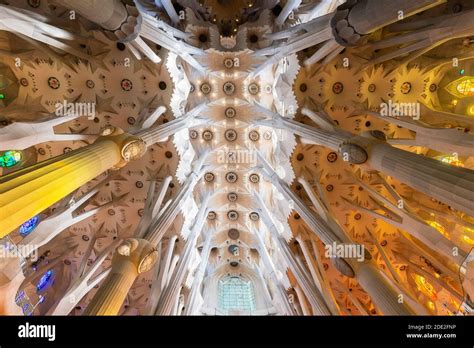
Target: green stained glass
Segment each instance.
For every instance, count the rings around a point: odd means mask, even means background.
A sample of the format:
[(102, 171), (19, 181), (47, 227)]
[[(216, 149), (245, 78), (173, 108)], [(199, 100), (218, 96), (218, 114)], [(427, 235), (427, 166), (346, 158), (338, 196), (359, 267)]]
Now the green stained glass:
[(247, 314), (255, 310), (255, 298), (252, 283), (239, 277), (227, 277), (219, 281), (218, 296), (218, 306), (219, 310), (226, 314), (233, 314), (240, 313)]
[(21, 152), (13, 150), (12, 150), (4, 152), (1, 156), (0, 154), (0, 167), (11, 167), (17, 164), (21, 161), (22, 156)]

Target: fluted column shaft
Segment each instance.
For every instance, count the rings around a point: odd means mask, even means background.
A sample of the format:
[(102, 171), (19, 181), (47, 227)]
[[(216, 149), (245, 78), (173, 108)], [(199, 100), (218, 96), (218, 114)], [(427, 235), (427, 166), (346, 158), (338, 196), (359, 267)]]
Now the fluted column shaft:
[(304, 292), (313, 309), (315, 315), (332, 315), (329, 309), (325, 303), (322, 295), (315, 285), (311, 281), (304, 273), (294, 258), (290, 249), (289, 245), (280, 237), (274, 239), (276, 240), (285, 261), (297, 280)]
[(157, 253), (148, 241), (141, 239), (129, 239), (119, 246), (112, 259), (112, 269), (85, 310), (84, 315), (116, 315), (118, 314), (131, 287), (139, 274), (150, 270), (157, 258)]
[(398, 299), (400, 293), (380, 275), (380, 271), (373, 265), (367, 262), (363, 262), (357, 269), (357, 280), (364, 290), (369, 294), (375, 305), (379, 307), (385, 315), (411, 315), (415, 314), (405, 301), (399, 304)]
[[(332, 260), (335, 267), (342, 273), (350, 277), (356, 277), (359, 282), (359, 270), (363, 270), (361, 285), (364, 289), (372, 298), (375, 303), (387, 314), (404, 314), (402, 315), (413, 314), (410, 308), (407, 304), (398, 304), (398, 295), (391, 284), (388, 284), (379, 272), (373, 270), (370, 262), (367, 258), (363, 262), (358, 262), (354, 259), (333, 258)], [(348, 238), (343, 236), (343, 231), (339, 231), (340, 238), (335, 232), (325, 221), (307, 207), (282, 180), (277, 178), (273, 174), (272, 181), (286, 197), (287, 199), (292, 200), (296, 203), (296, 208), (305, 221), (326, 246), (334, 243), (351, 242)], [(379, 286), (384, 288), (384, 291), (378, 291), (372, 285), (379, 282)], [(264, 202), (257, 196), (261, 205)], [(262, 210), (267, 213), (265, 208)], [(366, 270), (372, 270), (370, 273)]]
[(311, 314), (311, 312), (307, 305), (306, 300), (305, 294), (304, 293), (299, 285), (296, 285), (294, 288), (296, 293), (299, 300), (298, 302), (302, 311), (302, 314), (306, 316), (312, 315)]
[(402, 11), (404, 19), (415, 14), (421, 12), (445, 2), (447, 0), (419, 0), (415, 1), (395, 0), (363, 0), (357, 2), (351, 9), (348, 16), (349, 25), (353, 27), (359, 34), (368, 34), (382, 27), (386, 26), (399, 20), (399, 11)]
[(83, 0), (79, 1), (75, 0), (54, 0), (54, 2), (70, 10), (74, 10), (75, 11), (87, 19), (99, 25), (103, 28), (109, 30), (117, 30), (127, 19), (128, 14), (124, 4), (119, 0)]
[(284, 119), (283, 123), (291, 127), (294, 132), (302, 137), (335, 151), (341, 151), (341, 146), (345, 143), (353, 143), (362, 147), (366, 150), (368, 156), (367, 165), (371, 168), (387, 174), (419, 191), (431, 196), (450, 205), (454, 208), (465, 212), (472, 216), (474, 212), (474, 175), (474, 171), (465, 168), (455, 167), (439, 161), (393, 147), (384, 142), (363, 137), (353, 137), (342, 132), (332, 132), (316, 128), (293, 121)]
[(107, 170), (119, 164), (122, 160), (120, 139), (109, 138), (102, 139), (96, 143), (23, 169), (0, 178), (0, 238), (9, 233), (23, 223), (66, 196), (78, 188)]
[(254, 196), (260, 206), (260, 210), (262, 213), (262, 219), (267, 228), (270, 232), (272, 237), (279, 249), (287, 265), (295, 276), (298, 282), (302, 287), (310, 303), (313, 308), (314, 314), (321, 315), (331, 315), (331, 312), (318, 288), (316, 287), (306, 275), (304, 271), (296, 261), (290, 248), (286, 241), (281, 237), (273, 221), (272, 215), (264, 203), (260, 195), (256, 193)]
[[(110, 127), (107, 131), (109, 135), (101, 137), (93, 144), (50, 159), (20, 170), (0, 178), (0, 238), (5, 236), (24, 222), (36, 215), (108, 169), (121, 167), (130, 161), (140, 158), (147, 151), (147, 143), (137, 136), (125, 133), (118, 128)], [(172, 128), (156, 127), (140, 133), (140, 136), (154, 142), (159, 141), (163, 134), (159, 131), (168, 131)], [(177, 125), (184, 127), (187, 123), (183, 121)], [(193, 172), (192, 177), (197, 177)]]
[(171, 203), (159, 217), (158, 219), (153, 221), (149, 228), (147, 234), (146, 232), (145, 238), (150, 241), (153, 245), (157, 245), (173, 222), (180, 210), (182, 204), (187, 197), (191, 194), (193, 189), (199, 178), (199, 176), (192, 172), (187, 181), (180, 188), (178, 193)]
[(464, 168), (452, 166), (436, 160), (395, 148), (385, 143), (381, 142), (372, 146), (369, 151), (368, 165), (372, 168), (380, 171), (395, 178), (417, 190), (448, 204), (455, 209), (463, 211), (474, 217), (474, 171)]
[(181, 117), (174, 120), (141, 132), (137, 133), (136, 135), (143, 139), (148, 146), (152, 145), (158, 142), (162, 141), (171, 135), (176, 133), (183, 129), (187, 128), (191, 119), (189, 115), (186, 117)]
[(259, 234), (255, 229), (253, 232), (257, 239), (258, 243), (257, 249), (260, 255), (265, 266), (269, 271), (269, 275), (275, 286), (276, 290), (276, 295), (279, 300), (278, 306), (279, 305), (283, 311), (283, 314), (288, 315), (295, 315), (294, 311), (289, 302), (289, 300), (285, 290), (281, 282), (278, 278), (276, 274), (276, 270), (274, 265), (266, 248), (262, 238)]
[(197, 309), (197, 301), (201, 286), (205, 273), (209, 258), (211, 247), (212, 236), (210, 233), (207, 237), (201, 252), (201, 261), (194, 277), (193, 283), (192, 285), (190, 294), (188, 295), (188, 299), (187, 304), (185, 308), (184, 315), (193, 315)]
[(171, 278), (169, 283), (163, 292), (158, 303), (156, 314), (163, 315), (168, 315), (172, 314), (172, 311), (186, 274), (188, 270), (190, 261), (195, 250), (197, 240), (204, 224), (206, 215), (208, 211), (207, 206), (209, 201), (210, 195), (207, 195), (203, 200), (194, 222), (194, 225), (189, 235), (175, 271)]

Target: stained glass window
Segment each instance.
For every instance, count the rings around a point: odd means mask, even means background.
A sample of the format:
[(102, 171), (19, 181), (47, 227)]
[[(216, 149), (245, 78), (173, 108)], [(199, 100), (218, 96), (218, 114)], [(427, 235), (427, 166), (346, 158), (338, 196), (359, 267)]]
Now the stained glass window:
[(39, 221), (39, 220), (38, 216), (35, 216), (24, 223), (20, 226), (19, 231), (20, 235), (24, 237), (25, 237), (35, 229)]
[(474, 79), (468, 79), (459, 83), (456, 88), (458, 92), (466, 96), (470, 96), (474, 95)]
[(21, 152), (13, 150), (9, 151), (7, 151), (0, 155), (0, 167), (11, 167), (17, 164), (21, 161), (22, 156)]
[(220, 311), (226, 314), (236, 314), (241, 313), (245, 314), (255, 310), (255, 298), (252, 283), (236, 276), (224, 278), (219, 281), (218, 296), (218, 307)]
[(472, 76), (464, 76), (452, 82), (446, 86), (446, 90), (453, 95), (459, 98), (469, 97), (470, 96), (474, 96), (474, 77)]
[(36, 286), (37, 292), (43, 291), (44, 290), (51, 285), (54, 279), (54, 271), (52, 270), (48, 270), (40, 279), (37, 285)]
[(442, 156), (437, 156), (434, 158), (444, 163), (459, 167), (464, 167), (463, 163), (460, 161), (457, 155), (440, 155)]

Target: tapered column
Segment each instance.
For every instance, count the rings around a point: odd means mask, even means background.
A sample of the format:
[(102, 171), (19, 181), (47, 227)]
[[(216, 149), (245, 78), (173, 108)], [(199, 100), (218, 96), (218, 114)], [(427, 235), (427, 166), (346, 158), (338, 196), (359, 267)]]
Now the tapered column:
[(309, 309), (307, 304), (306, 301), (306, 297), (298, 284), (294, 288), (297, 295), (299, 301), (298, 302), (302, 311), (302, 313), (304, 316), (308, 316), (312, 314), (310, 309)]
[(102, 281), (111, 272), (109, 267), (94, 277), (93, 276), (97, 271), (110, 252), (114, 250), (121, 241), (119, 240), (115, 241), (101, 252), (96, 258), (93, 263), (87, 271), (85, 269), (87, 263), (95, 244), (95, 239), (93, 239), (83, 257), (81, 264), (75, 277), (71, 282), (71, 284), (62, 298), (61, 298), (49, 309), (48, 314), (57, 315), (68, 315), (73, 309), (91, 289)]
[(74, 10), (75, 11), (87, 19), (99, 25), (103, 28), (109, 30), (117, 30), (127, 19), (128, 14), (125, 6), (121, 0), (83, 0), (79, 1), (73, 0), (54, 0), (54, 2), (70, 10)]
[(118, 314), (127, 295), (136, 278), (142, 273), (149, 271), (157, 259), (158, 253), (148, 241), (141, 239), (128, 239), (122, 245), (117, 248), (117, 252), (112, 259), (112, 268), (109, 274), (85, 310), (84, 315), (116, 315)]
[(204, 277), (208, 262), (211, 248), (212, 244), (213, 237), (211, 233), (209, 233), (204, 244), (203, 248), (201, 252), (201, 261), (197, 270), (194, 276), (193, 283), (191, 287), (191, 291), (188, 297), (187, 304), (185, 307), (184, 315), (193, 315), (197, 310), (198, 297), (199, 297), (201, 285)]
[(281, 237), (277, 238), (274, 238), (280, 249), (282, 255), (285, 261), (288, 265), (293, 274), (306, 295), (315, 315), (330, 315), (332, 314), (330, 310), (325, 302), (321, 293), (296, 261), (293, 256), (292, 252), (288, 244)]
[(305, 270), (301, 268), (297, 261), (294, 259), (292, 251), (286, 241), (281, 237), (270, 213), (264, 204), (259, 194), (255, 194), (254, 197), (256, 197), (260, 207), (259, 211), (261, 212), (262, 219), (265, 225), (271, 234), (286, 264), (290, 269), (299, 283), (308, 299), (313, 309), (314, 314), (321, 315), (331, 315), (331, 312), (326, 303), (320, 291), (306, 274)]
[(288, 0), (278, 17), (275, 19), (275, 23), (279, 26), (283, 25), (283, 24), (290, 14), (293, 11), (301, 4), (302, 0)]
[(153, 220), (145, 235), (145, 239), (149, 240), (153, 245), (157, 245), (172, 223), (179, 212), (183, 203), (191, 194), (196, 184), (204, 173), (204, 168), (203, 164), (209, 153), (209, 151), (202, 153), (201, 157), (197, 158), (193, 164), (193, 170), (181, 187), (171, 203), (158, 218)]
[(276, 270), (274, 264), (271, 259), (266, 248), (263, 240), (258, 231), (254, 229), (252, 232), (256, 237), (258, 244), (257, 249), (261, 257), (266, 269), (269, 271), (269, 276), (273, 283), (276, 289), (275, 293), (279, 301), (278, 302), (279, 307), (283, 310), (283, 314), (288, 315), (295, 315), (295, 312), (290, 304), (289, 299), (283, 286), (281, 282), (278, 278), (276, 274)]
[(387, 280), (380, 276), (380, 272), (374, 265), (367, 263), (361, 263), (357, 270), (357, 280), (363, 289), (367, 291), (375, 304), (381, 309), (384, 314), (389, 315), (400, 315), (415, 314), (403, 302), (393, 301), (394, 298), (399, 298), (400, 294), (392, 285), (387, 282)]
[(378, 142), (369, 149), (369, 159), (367, 164), (372, 168), (380, 171), (395, 178), (417, 190), (448, 204), (453, 208), (467, 213), (474, 217), (474, 171), (464, 168), (451, 166), (440, 161), (395, 148), (383, 142)]
[[(364, 260), (345, 258), (333, 258), (331, 259), (335, 267), (343, 274), (350, 277), (356, 277), (359, 282), (359, 271), (362, 270), (362, 280), (360, 283), (374, 301), (386, 314), (397, 315), (404, 315), (413, 314), (412, 310), (406, 303), (398, 304), (398, 295), (393, 286), (389, 284), (379, 271), (371, 265), (371, 255), (365, 252)], [(275, 185), (285, 196), (290, 201), (296, 203), (295, 209), (297, 210), (314, 233), (327, 245), (346, 243), (353, 243), (344, 234), (343, 230), (327, 215), (328, 221), (326, 222), (306, 206), (303, 201), (291, 191), (288, 186), (277, 177), (266, 162), (266, 171), (270, 171), (272, 180)], [(254, 195), (258, 201), (268, 219), (269, 213), (266, 207), (264, 207), (262, 198), (257, 194)], [(385, 290), (380, 291), (373, 284), (378, 284), (377, 286)]]
[[(347, 26), (353, 28), (357, 33), (364, 34), (368, 34), (380, 28), (400, 20), (400, 13), (405, 18), (421, 12), (445, 2), (447, 0), (419, 0), (415, 1), (395, 0), (362, 0), (354, 2), (355, 4), (350, 10), (347, 19)], [(345, 9), (348, 7), (345, 3), (341, 8)]]
[(161, 315), (170, 315), (174, 304), (180, 291), (191, 260), (196, 247), (196, 243), (202, 228), (203, 227), (208, 210), (207, 206), (209, 201), (210, 195), (207, 195), (202, 202), (198, 213), (194, 222), (194, 225), (189, 235), (175, 271), (171, 278), (169, 283), (162, 294), (159, 301), (156, 314)]
[(152, 221), (146, 233), (145, 238), (150, 241), (153, 245), (157, 245), (164, 235), (169, 227), (171, 226), (179, 212), (183, 203), (191, 193), (200, 176), (192, 173), (185, 183), (181, 187), (171, 203), (157, 219)]
[(360, 165), (364, 164), (371, 168), (388, 175), (422, 192), (450, 205), (451, 207), (465, 212), (472, 216), (474, 216), (474, 171), (464, 168), (451, 166), (431, 158), (419, 155), (390, 146), (384, 141), (385, 137), (382, 132), (375, 131), (367, 133), (362, 136), (351, 136), (347, 133), (337, 130), (331, 131), (315, 128), (283, 117), (260, 107), (258, 111), (273, 118), (269, 120), (256, 121), (260, 124), (289, 129), (295, 133), (319, 145), (327, 147), (342, 154), (343, 158), (351, 163)]
[(52, 141), (93, 141), (98, 137), (93, 135), (73, 134), (55, 134), (54, 127), (58, 125), (72, 120), (83, 115), (74, 115), (72, 116), (56, 117), (50, 120), (42, 122), (34, 122), (29, 123), (23, 122), (15, 122), (7, 126), (0, 129), (0, 151), (12, 149), (17, 150), (23, 150), (29, 147), (42, 143)]
[(123, 165), (129, 160), (140, 157), (147, 148), (140, 139), (127, 134), (121, 134), (101, 138), (96, 143), (23, 169), (0, 178), (0, 238), (11, 232), (24, 222), (36, 215), (100, 174), (109, 169)]

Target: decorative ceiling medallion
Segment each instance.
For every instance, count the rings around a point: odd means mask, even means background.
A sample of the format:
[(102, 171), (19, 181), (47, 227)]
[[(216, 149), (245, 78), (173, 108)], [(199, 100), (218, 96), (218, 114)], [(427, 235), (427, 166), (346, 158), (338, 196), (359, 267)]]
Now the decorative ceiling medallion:
[(202, 136), (203, 140), (207, 141), (211, 141), (213, 139), (213, 135), (212, 131), (208, 130), (204, 130), (202, 134)]
[(198, 138), (199, 134), (196, 130), (190, 130), (189, 133), (190, 138), (194, 140)]
[(228, 58), (224, 59), (224, 64), (225, 68), (230, 69), (234, 67), (234, 60), (231, 58)]
[(209, 182), (213, 182), (215, 178), (214, 174), (210, 172), (209, 172), (204, 175), (204, 177), (205, 181), (211, 183)]
[(263, 136), (264, 140), (270, 140), (272, 137), (272, 133), (269, 131), (265, 131), (267, 132), (264, 132)]
[(48, 80), (48, 86), (53, 89), (58, 89), (60, 86), (61, 85), (59, 80), (55, 77), (49, 77)]
[(344, 88), (343, 84), (340, 82), (335, 82), (332, 87), (332, 90), (334, 94), (341, 94), (343, 92)]
[(334, 163), (338, 158), (338, 156), (336, 152), (330, 152), (327, 156), (327, 161), (331, 163)]
[(88, 79), (86, 82), (86, 86), (91, 89), (95, 87), (95, 82), (92, 80)]
[(235, 192), (232, 192), (228, 193), (227, 197), (230, 202), (236, 202), (238, 198), (238, 196)]
[(225, 177), (227, 182), (231, 183), (235, 183), (238, 179), (238, 175), (234, 172), (228, 172)]
[(260, 220), (259, 219), (259, 214), (255, 212), (251, 212), (249, 215), (250, 220), (255, 222), (256, 221)]
[(225, 116), (228, 118), (234, 118), (236, 115), (236, 110), (234, 108), (230, 107), (228, 108), (226, 108), (225, 112)]
[(237, 256), (239, 255), (239, 246), (238, 246), (234, 244), (233, 244), (228, 247), (228, 250), (232, 255)]
[(233, 129), (229, 129), (225, 131), (225, 139), (230, 142), (232, 142), (236, 140), (237, 138), (237, 132)]
[(235, 92), (235, 84), (233, 82), (227, 81), (229, 82), (224, 83), (223, 88), (224, 93), (229, 96), (233, 95)]
[(259, 140), (260, 139), (260, 135), (258, 131), (253, 130), (249, 132), (249, 138), (250, 140), (255, 142)]
[(248, 90), (251, 95), (256, 95), (260, 92), (260, 88), (257, 83), (252, 83), (248, 86)]
[(211, 87), (209, 83), (203, 83), (200, 88), (201, 92), (206, 95), (208, 95), (211, 91)]
[(249, 176), (249, 179), (251, 183), (255, 184), (259, 183), (260, 179), (259, 175), (254, 173)]
[(123, 79), (121, 82), (121, 86), (122, 90), (128, 92), (132, 90), (133, 88), (133, 84), (131, 80), (127, 79)]
[(230, 210), (227, 214), (228, 219), (232, 221), (236, 221), (239, 217), (239, 213), (238, 212), (234, 210)]
[(239, 239), (240, 235), (239, 231), (236, 229), (233, 228), (228, 231), (228, 237), (233, 240), (235, 240)]

